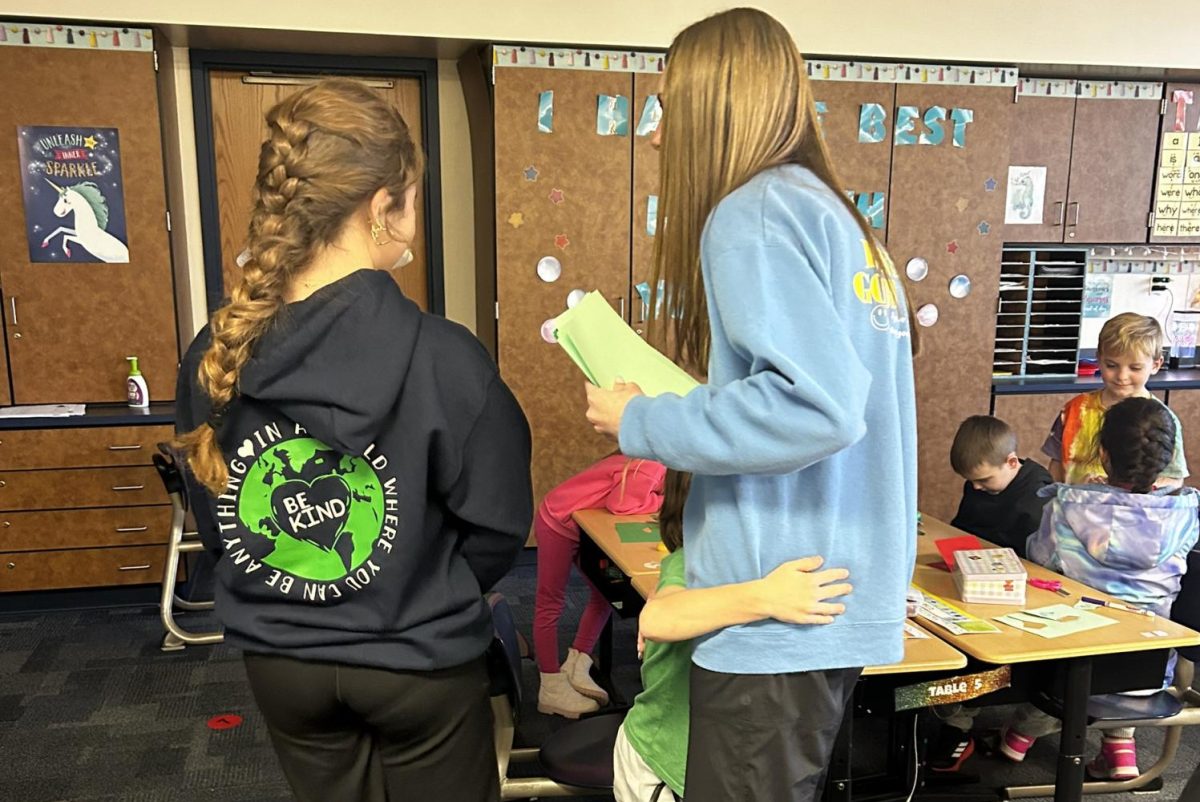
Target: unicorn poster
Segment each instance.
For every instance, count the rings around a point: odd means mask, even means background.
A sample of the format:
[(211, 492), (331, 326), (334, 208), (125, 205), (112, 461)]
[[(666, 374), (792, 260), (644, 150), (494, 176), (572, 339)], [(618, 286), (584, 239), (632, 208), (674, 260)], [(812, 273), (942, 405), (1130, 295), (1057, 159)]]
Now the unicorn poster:
[(19, 152), (30, 260), (35, 263), (58, 262), (86, 262), (125, 263), (129, 262), (128, 243), (118, 132), (115, 128), (24, 126), (18, 128)]

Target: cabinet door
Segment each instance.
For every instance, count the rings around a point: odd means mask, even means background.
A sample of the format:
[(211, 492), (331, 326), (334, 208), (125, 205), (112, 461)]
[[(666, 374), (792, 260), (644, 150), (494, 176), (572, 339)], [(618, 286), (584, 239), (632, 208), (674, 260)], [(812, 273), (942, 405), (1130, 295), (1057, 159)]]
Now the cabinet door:
[(1051, 459), (1041, 452), (1041, 448), (1055, 420), (1067, 402), (1076, 395), (1075, 393), (1029, 394), (996, 395), (993, 415), (1009, 424), (1017, 435), (1019, 457), (1032, 459), (1046, 467)]
[(1066, 243), (1146, 243), (1148, 236), (1148, 223), (1154, 179), (1161, 100), (1098, 99), (1081, 96), (1076, 102), (1068, 199), (1065, 224)]
[[(633, 167), (632, 200), (632, 256), (630, 300), (630, 322), (641, 335), (646, 333), (649, 308), (642, 300), (637, 290), (637, 284), (652, 282), (654, 270), (653, 260), (654, 236), (651, 232), (657, 230), (657, 197), (659, 190), (658, 152), (651, 145), (652, 134), (636, 137), (636, 131), (631, 130)], [(663, 76), (655, 73), (639, 73), (634, 75), (634, 101), (631, 107), (631, 124), (639, 121), (647, 100), (659, 91)], [(655, 209), (652, 227), (651, 206)]]
[[(11, 386), (8, 367), (7, 338), (5, 338), (4, 342), (0, 342), (0, 405), (10, 405), (12, 401)], [(0, 293), (0, 300), (4, 299), (2, 293)]]
[[(8, 351), (15, 403), (123, 401), (126, 397), (127, 355), (137, 355), (154, 401), (173, 399), (178, 358), (173, 282), (168, 237), (156, 77), (150, 52), (0, 47), (0, 163), (6, 166), (0, 173), (0, 250), (5, 256), (0, 266)], [(115, 128), (118, 132), (129, 262), (30, 262), (22, 184), (18, 169), (17, 127), (28, 125)], [(63, 248), (58, 235), (50, 242), (50, 251)], [(58, 224), (74, 226), (71, 213)]]
[[(500, 68), (495, 71), (496, 224), (497, 234), (498, 360), (502, 375), (525, 410), (533, 431), (533, 477), (536, 500), (555, 485), (615, 448), (611, 441), (595, 433), (585, 420), (584, 377), (559, 346), (542, 338), (543, 326), (566, 309), (569, 292), (600, 290), (615, 309), (627, 309), (630, 278), (630, 211), (633, 120), (627, 136), (597, 134), (598, 95), (632, 97), (632, 74), (536, 68)], [(539, 95), (553, 91), (552, 133), (539, 132)], [(538, 271), (539, 261), (552, 256), (561, 266), (561, 275)]]
[[(1010, 166), (1045, 168), (1045, 185), (1040, 223), (1030, 215), (1028, 223), (1005, 223), (1003, 233), (1005, 241), (1023, 243), (1046, 242), (1063, 242), (1067, 207), (1068, 177), (1070, 170), (1076, 99), (1067, 97), (1040, 97), (1036, 95), (1021, 95), (1012, 113)], [(1014, 219), (1023, 219), (1019, 209), (1014, 215)], [(1036, 192), (1036, 185), (1031, 178), (1030, 184)]]
[(1150, 241), (1173, 243), (1200, 241), (1200, 84), (1166, 84), (1166, 109), (1161, 126), (1162, 135), (1156, 174), (1156, 188), (1154, 198), (1154, 222)]
[(1184, 452), (1192, 475), (1185, 482), (1188, 486), (1200, 487), (1200, 390), (1172, 390), (1168, 396), (1167, 404), (1178, 418), (1183, 431)]
[[(1004, 179), (1009, 161), (1009, 137), (1013, 89), (974, 86), (902, 84), (896, 90), (897, 117), (892, 169), (888, 249), (901, 272), (910, 258), (923, 257), (929, 264), (928, 278), (905, 285), (915, 307), (935, 303), (941, 314), (935, 326), (919, 329), (922, 351), (915, 361), (918, 422), (920, 507), (925, 513), (948, 520), (956, 508), (961, 481), (950, 468), (948, 452), (959, 422), (970, 414), (985, 414), (989, 410), (996, 301), (998, 291), (1004, 198)], [(962, 133), (962, 148), (954, 145), (948, 118), (940, 144), (904, 144), (924, 134), (931, 141), (939, 138), (921, 122), (933, 107), (941, 107), (949, 119), (957, 108), (974, 112)], [(958, 274), (968, 275), (973, 286), (965, 299), (953, 300), (948, 291), (949, 280)], [(902, 126), (901, 114), (916, 120)]]
[(888, 188), (892, 156), (892, 126), (896, 84), (888, 83), (813, 80), (811, 84), (815, 99), (825, 110), (819, 112), (822, 133), (837, 173), (847, 190), (852, 192), (860, 212), (866, 216), (881, 241), (885, 241), (887, 236)]

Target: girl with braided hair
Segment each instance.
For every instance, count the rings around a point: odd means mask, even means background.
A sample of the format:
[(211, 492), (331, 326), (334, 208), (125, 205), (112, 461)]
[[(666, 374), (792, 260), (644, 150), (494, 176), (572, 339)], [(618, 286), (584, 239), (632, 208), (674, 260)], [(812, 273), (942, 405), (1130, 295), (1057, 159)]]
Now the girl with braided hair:
[(244, 270), (228, 301), (193, 342), (181, 366), (177, 394), (179, 445), (186, 453), (194, 510), (204, 543), (216, 557), (217, 609), (229, 643), (244, 650), (248, 679), (295, 797), (302, 802), (356, 802), (360, 800), (499, 800), (485, 652), (491, 641), (491, 616), (482, 594), (506, 573), (526, 538), (532, 519), (529, 430), (524, 416), (482, 345), (463, 327), (422, 311), (398, 289), (389, 271), (406, 263), (416, 231), (415, 190), (424, 160), (399, 113), (359, 82), (328, 79), (286, 98), (267, 113), (268, 137), (262, 146)]
[[(1100, 459), (1107, 474), (1106, 484), (1054, 485), (1040, 491), (1051, 498), (1044, 511), (1040, 531), (1030, 536), (1027, 544), (1028, 558), (1141, 609), (1168, 617), (1187, 568), (1187, 557), (1200, 535), (1197, 490), (1186, 487), (1154, 488), (1177, 447), (1175, 418), (1157, 399), (1136, 397), (1121, 401), (1107, 410), (1099, 434)], [(1099, 779), (1126, 780), (1138, 776), (1133, 728), (1105, 729), (1100, 754), (1088, 767), (1089, 774)], [(1013, 761), (1021, 761), (1036, 738), (1059, 730), (1061, 721), (1026, 703), (1001, 735), (1000, 751)]]

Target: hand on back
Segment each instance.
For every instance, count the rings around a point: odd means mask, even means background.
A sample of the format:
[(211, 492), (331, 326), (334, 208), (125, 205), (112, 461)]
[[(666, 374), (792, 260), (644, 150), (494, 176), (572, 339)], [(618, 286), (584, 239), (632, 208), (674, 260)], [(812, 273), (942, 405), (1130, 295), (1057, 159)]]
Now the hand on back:
[(790, 561), (781, 565), (758, 582), (768, 617), (792, 624), (828, 624), (845, 611), (845, 604), (828, 600), (848, 595), (852, 590), (852, 585), (846, 581), (850, 572), (841, 568), (818, 570), (823, 563), (822, 557), (814, 556)]

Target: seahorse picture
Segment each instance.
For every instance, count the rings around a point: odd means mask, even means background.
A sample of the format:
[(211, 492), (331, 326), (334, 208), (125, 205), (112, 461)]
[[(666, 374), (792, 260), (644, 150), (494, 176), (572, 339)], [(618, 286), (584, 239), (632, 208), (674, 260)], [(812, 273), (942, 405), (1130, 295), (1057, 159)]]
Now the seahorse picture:
[(1005, 223), (1009, 225), (1039, 225), (1043, 223), (1046, 176), (1047, 168), (1043, 166), (1010, 166), (1008, 174), (1005, 217)]

